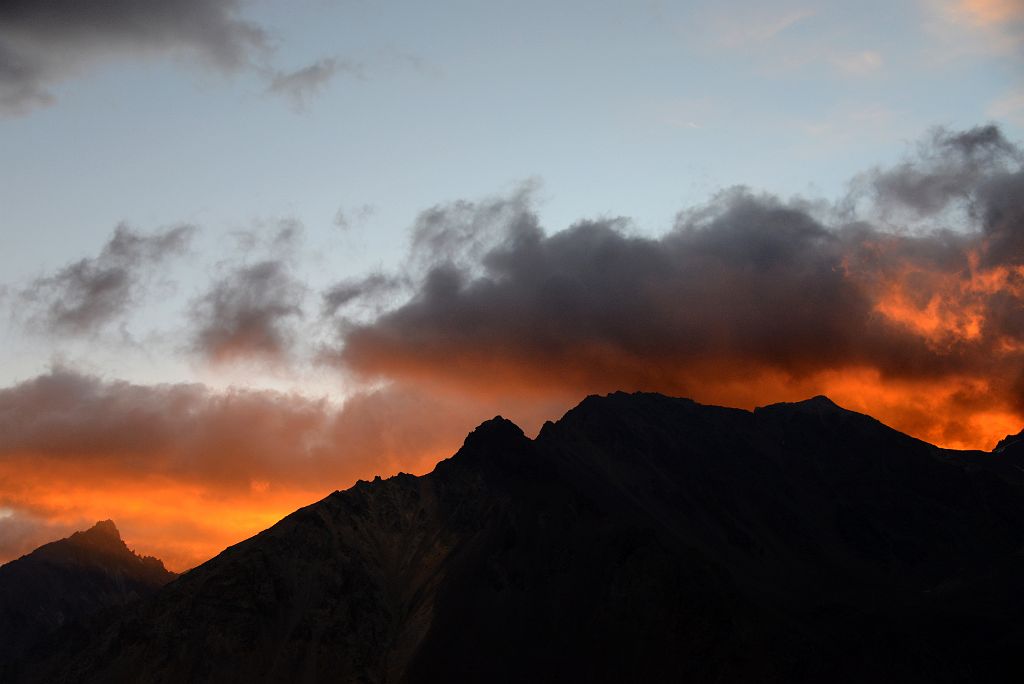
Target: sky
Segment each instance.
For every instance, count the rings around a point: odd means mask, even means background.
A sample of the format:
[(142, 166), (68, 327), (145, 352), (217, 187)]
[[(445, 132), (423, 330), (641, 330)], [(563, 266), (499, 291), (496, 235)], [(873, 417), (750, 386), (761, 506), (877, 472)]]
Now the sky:
[(744, 408), (823, 395), (936, 445), (987, 450), (1024, 426), (1024, 5), (1021, 0), (909, 0), (905, 2), (399, 2), (360, 0), (113, 0), (101, 3), (22, 1), (0, 5), (0, 451), (0, 563), (102, 519), (113, 518), (131, 547), (184, 571), (332, 491), (379, 474), (423, 473), (456, 450), (469, 429), (499, 413), (531, 433), (593, 392), (658, 391)]

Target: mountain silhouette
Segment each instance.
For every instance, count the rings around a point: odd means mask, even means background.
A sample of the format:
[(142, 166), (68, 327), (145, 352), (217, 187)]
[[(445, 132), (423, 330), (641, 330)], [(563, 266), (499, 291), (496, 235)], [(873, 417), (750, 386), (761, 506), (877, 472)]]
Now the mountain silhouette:
[(897, 432), (870, 417), (842, 409), (824, 397), (744, 411), (651, 394), (618, 394), (589, 397), (531, 440), (514, 424), (498, 416), (469, 433), (461, 450), (423, 477), (405, 475), (359, 483), (291, 514), (266, 531), (221, 553), (144, 600), (128, 605), (102, 629), (76, 634), (25, 666), (16, 682), (1024, 682), (1024, 488), (1004, 462), (1021, 448), (1010, 443), (994, 453), (947, 451)]
[(115, 524), (108, 519), (85, 531), (76, 532), (67, 538), (47, 544), (20, 558), (0, 566), (0, 674), (4, 664), (13, 661), (63, 627), (77, 627), (106, 612), (151, 594), (176, 577), (156, 558), (138, 556), (125, 545)]

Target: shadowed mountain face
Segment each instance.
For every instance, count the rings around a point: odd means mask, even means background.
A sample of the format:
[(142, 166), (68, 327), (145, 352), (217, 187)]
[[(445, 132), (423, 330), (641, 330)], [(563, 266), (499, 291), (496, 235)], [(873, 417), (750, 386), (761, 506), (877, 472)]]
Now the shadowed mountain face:
[(977, 682), (1024, 681), (1024, 557), (1024, 490), (1001, 463), (1016, 447), (992, 453), (942, 451), (819, 398), (745, 412), (648, 394), (589, 397), (533, 440), (499, 417), (470, 433), (462, 449), (430, 474), (364, 482), (298, 511), (262, 534), (228, 549), (90, 635), (80, 635), (22, 671), (19, 681), (145, 682), (351, 682), (522, 681), (583, 682)]
[(0, 674), (5, 664), (18, 657), (62, 627), (77, 625), (152, 593), (176, 577), (155, 558), (138, 556), (125, 546), (113, 521), (105, 520), (86, 531), (74, 533), (71, 537), (44, 545), (31, 553), (0, 567)]

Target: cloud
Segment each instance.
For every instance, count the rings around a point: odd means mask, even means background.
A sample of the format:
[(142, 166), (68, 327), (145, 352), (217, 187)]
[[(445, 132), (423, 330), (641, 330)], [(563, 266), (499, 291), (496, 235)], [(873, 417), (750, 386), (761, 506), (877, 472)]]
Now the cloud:
[(398, 291), (403, 284), (400, 278), (380, 272), (376, 272), (361, 278), (352, 278), (341, 281), (332, 286), (322, 294), (322, 315), (327, 317), (334, 316), (339, 310), (350, 307), (358, 303), (368, 304), (372, 306), (379, 306), (391, 295)]
[(368, 219), (376, 213), (376, 207), (370, 204), (363, 204), (351, 210), (338, 209), (333, 220), (334, 225), (340, 229), (346, 231), (362, 224)]
[(197, 384), (147, 386), (107, 381), (60, 367), (43, 376), (0, 391), (1, 454), (8, 459), (27, 454), (124, 474), (152, 473), (200, 482), (216, 481), (224, 486), (248, 489), (250, 480), (283, 480), (306, 485), (314, 483), (325, 463), (315, 458), (328, 443), (330, 412), (326, 402), (268, 392), (238, 391), (218, 395)]
[(190, 310), (194, 328), (191, 349), (212, 363), (222, 363), (249, 358), (255, 358), (277, 363), (286, 361), (294, 339), (291, 323), (303, 316), (302, 302), (305, 295), (305, 287), (291, 275), (289, 267), (283, 260), (265, 260), (255, 264), (236, 267), (227, 275), (215, 281), (206, 294), (194, 301)]
[(52, 274), (38, 278), (20, 292), (20, 299), (29, 309), (28, 319), (31, 325), (50, 333), (73, 335), (93, 334), (128, 311), (142, 296), (146, 279), (152, 274), (152, 269), (170, 257), (180, 255), (185, 251), (196, 230), (193, 226), (183, 225), (146, 235), (137, 232), (122, 224), (116, 227), (112, 236), (97, 257), (82, 259), (66, 266)]
[(292, 259), (305, 240), (305, 228), (301, 221), (291, 217), (285, 217), (269, 220), (262, 219), (254, 221), (252, 228), (231, 230), (228, 234), (234, 241), (233, 248), (243, 257), (261, 253), (273, 258)]
[(539, 185), (537, 181), (531, 180), (520, 185), (507, 196), (492, 197), (477, 203), (460, 200), (446, 205), (437, 205), (420, 213), (411, 230), (410, 269), (430, 269), (439, 264), (446, 264), (459, 268), (473, 268), (485, 253), (502, 244), (535, 232), (538, 228), (537, 218), (529, 209), (532, 197)]
[(54, 84), (77, 75), (102, 60), (118, 56), (186, 56), (227, 72), (250, 65), (254, 57), (268, 50), (268, 40), (263, 28), (240, 18), (240, 0), (108, 0), (101, 2), (13, 0), (0, 5), (0, 114), (22, 114), (35, 107), (52, 104), (56, 98), (52, 91)]
[[(583, 220), (558, 233), (543, 231), (527, 191), (478, 203), (458, 202), (424, 211), (413, 228), (411, 265), (401, 274), (412, 286), (411, 297), (374, 319), (341, 327), (334, 362), (365, 377), (442, 382), (476, 394), (650, 389), (690, 395), (699, 399), (747, 406), (824, 391), (925, 438), (950, 445), (985, 445), (1018, 428), (1024, 417), (1024, 212), (1024, 178), (1020, 152), (993, 125), (960, 132), (936, 130), (904, 164), (862, 175), (852, 198), (836, 207), (757, 194), (741, 188), (725, 191), (705, 206), (681, 213), (674, 227), (659, 238), (636, 235), (627, 219)], [(910, 216), (913, 223), (893, 225), (893, 216)], [(911, 408), (927, 404), (931, 410), (923, 415)], [(918, 398), (925, 391), (937, 399), (932, 403)]]
[(304, 228), (301, 222), (296, 219), (289, 218), (278, 221), (277, 228), (270, 241), (271, 248), (276, 251), (289, 251), (294, 249), (300, 245), (304, 236)]
[[(237, 390), (218, 392), (198, 384), (136, 385), (59, 368), (0, 392), (0, 563), (99, 519), (113, 518), (133, 548), (163, 558), (174, 570), (186, 569), (273, 523), (282, 516), (360, 478), (430, 470), (437, 461), (452, 454), (466, 434), (494, 407), (407, 385), (394, 385), (353, 395), (340, 407), (323, 399), (267, 391)], [(552, 407), (544, 405), (519, 412), (537, 425)]]
[[(872, 182), (879, 192), (878, 198), (884, 202), (897, 201), (912, 207), (925, 214), (932, 213), (953, 199), (968, 197), (996, 171), (1001, 175), (1024, 160), (1020, 149), (1008, 141), (996, 125), (986, 125), (959, 132), (951, 132), (941, 128), (934, 130), (919, 147), (917, 156), (890, 170), (872, 173)], [(930, 193), (932, 200), (925, 200), (922, 193)]]
[(929, 220), (950, 210), (966, 210), (968, 222), (981, 231), (979, 238), (984, 238), (984, 256), (987, 262), (1019, 259), (1024, 249), (1022, 202), (1013, 195), (1024, 188), (1021, 170), (1024, 163), (1024, 152), (1007, 140), (996, 125), (987, 125), (955, 133), (940, 128), (933, 132), (920, 147), (916, 157), (888, 170), (875, 170), (857, 179), (861, 195), (867, 190), (875, 214), (883, 217), (894, 212), (903, 217)]
[(294, 111), (301, 112), (305, 110), (310, 99), (319, 94), (336, 75), (343, 72), (358, 76), (362, 76), (362, 69), (358, 64), (333, 58), (324, 58), (302, 68), (289, 72), (274, 72), (271, 76), (267, 91), (272, 94), (284, 96), (290, 100)]

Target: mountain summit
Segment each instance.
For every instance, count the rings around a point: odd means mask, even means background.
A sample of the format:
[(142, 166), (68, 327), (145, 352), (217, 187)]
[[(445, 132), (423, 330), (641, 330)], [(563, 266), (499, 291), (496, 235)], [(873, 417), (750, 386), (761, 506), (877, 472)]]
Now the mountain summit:
[(76, 532), (66, 539), (47, 544), (24, 556), (0, 567), (0, 675), (4, 666), (59, 629), (89, 620), (109, 610), (120, 607), (150, 594), (176, 577), (156, 558), (138, 556), (127, 547), (113, 521), (104, 519), (88, 530)]
[(618, 394), (588, 398), (530, 440), (511, 422), (495, 417), (470, 434), (460, 450), (428, 474), (363, 482), (293, 513), (268, 530), (221, 553), (147, 599), (129, 606), (104, 629), (69, 640), (19, 673), (18, 681), (361, 682), (670, 682), (984, 682), (1024, 680), (1024, 589), (1024, 486), (1000, 473), (1000, 453), (952, 452), (921, 442), (821, 397), (748, 412), (652, 394)]

